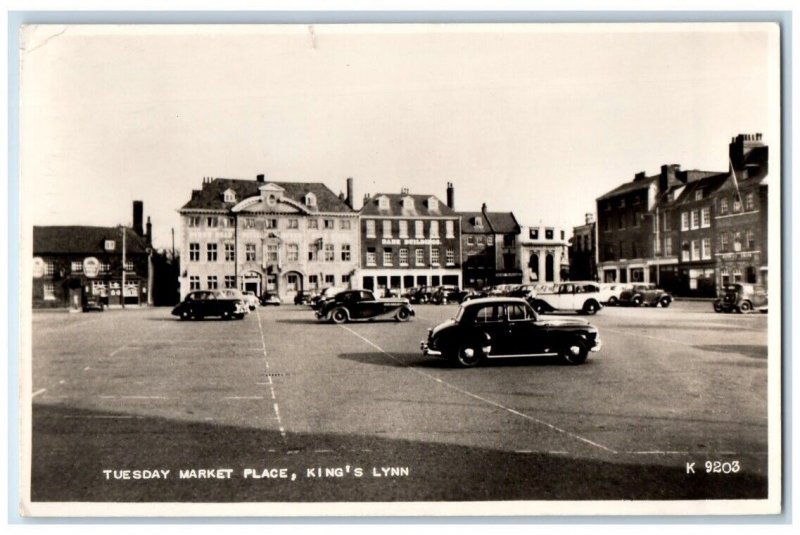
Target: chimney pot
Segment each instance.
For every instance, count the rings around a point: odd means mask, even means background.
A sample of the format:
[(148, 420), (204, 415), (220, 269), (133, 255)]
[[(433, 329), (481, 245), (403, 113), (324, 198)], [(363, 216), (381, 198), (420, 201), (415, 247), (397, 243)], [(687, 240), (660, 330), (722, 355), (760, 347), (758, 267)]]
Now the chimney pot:
[(256, 177), (257, 182), (261, 182), (261, 183), (265, 182), (265, 175), (263, 174), (258, 174)]
[(346, 192), (347, 190), (345, 201), (348, 206), (352, 209), (354, 208), (354, 181), (352, 177), (348, 177), (346, 181)]
[(452, 182), (448, 182), (447, 185), (447, 206), (451, 209), (455, 209), (454, 202), (454, 187)]
[(133, 203), (133, 228), (137, 235), (141, 237), (144, 235), (143, 224), (143, 202), (139, 200), (135, 200)]

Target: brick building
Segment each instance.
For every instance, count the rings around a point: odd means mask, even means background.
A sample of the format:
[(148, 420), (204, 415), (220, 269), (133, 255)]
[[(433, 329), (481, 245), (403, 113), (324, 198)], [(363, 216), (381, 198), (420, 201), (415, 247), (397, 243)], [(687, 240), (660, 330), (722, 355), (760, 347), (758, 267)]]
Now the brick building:
[(146, 233), (142, 226), (143, 205), (141, 201), (133, 201), (133, 228), (122, 227), (72, 226), (33, 226), (33, 267), (32, 308), (52, 308), (67, 307), (78, 309), (88, 297), (97, 297), (109, 307), (152, 304), (152, 267), (150, 261), (152, 230), (148, 217)]
[(205, 178), (201, 190), (193, 190), (191, 199), (180, 209), (183, 222), (181, 242), (181, 298), (194, 289), (238, 288), (261, 295), (268, 292), (290, 302), (299, 291), (329, 287), (349, 287), (359, 264), (358, 213), (352, 209), (353, 180), (347, 179), (347, 196), (338, 196), (322, 183), (267, 181), (264, 175), (258, 175), (255, 180)]
[(512, 212), (488, 212), (485, 203), (479, 212), (459, 212), (461, 219), (461, 241), (463, 260), (464, 287), (475, 288), (505, 283), (522, 283), (522, 277), (518, 247), (518, 241), (521, 228)]
[(625, 183), (597, 199), (598, 229), (598, 269), (601, 280), (608, 282), (652, 282), (678, 295), (691, 296), (714, 296), (721, 284), (733, 281), (767, 283), (767, 194), (768, 148), (762, 142), (760, 134), (741, 134), (733, 139), (729, 146), (729, 171), (681, 170), (678, 164), (662, 166), (660, 174), (651, 176), (639, 172), (632, 182)]
[[(448, 204), (442, 203), (436, 196), (428, 194), (411, 194), (405, 188), (399, 194), (383, 193), (365, 197), (360, 214), (360, 260), (359, 281), (362, 288), (383, 291), (389, 287), (397, 293), (414, 286), (447, 284), (462, 286), (461, 219)], [(448, 201), (451, 206), (453, 202), (453, 185), (448, 183)]]
[(597, 266), (596, 227), (595, 217), (593, 213), (587, 213), (585, 216), (585, 224), (573, 227), (573, 235), (569, 245), (569, 278), (576, 281), (597, 280), (598, 278)]

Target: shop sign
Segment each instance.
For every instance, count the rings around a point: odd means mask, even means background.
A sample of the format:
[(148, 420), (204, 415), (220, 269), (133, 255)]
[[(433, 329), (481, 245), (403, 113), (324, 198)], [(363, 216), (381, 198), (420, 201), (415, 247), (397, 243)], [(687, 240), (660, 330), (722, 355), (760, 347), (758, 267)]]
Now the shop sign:
[(45, 263), (41, 257), (33, 257), (33, 278), (42, 278), (44, 275)]
[(441, 245), (441, 239), (402, 239), (404, 240), (387, 238), (382, 240), (382, 245), (400, 245), (402, 242), (402, 245)]
[(86, 277), (91, 278), (95, 278), (99, 274), (100, 268), (100, 263), (98, 259), (94, 257), (86, 257), (83, 262), (83, 270)]

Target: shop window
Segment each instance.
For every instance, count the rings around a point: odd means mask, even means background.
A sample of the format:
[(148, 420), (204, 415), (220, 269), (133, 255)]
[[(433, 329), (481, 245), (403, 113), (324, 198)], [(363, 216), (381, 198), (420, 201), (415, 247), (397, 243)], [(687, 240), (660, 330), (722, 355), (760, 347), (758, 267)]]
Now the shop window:
[(53, 283), (44, 283), (43, 288), (43, 300), (55, 300), (55, 292)]
[(71, 264), (71, 273), (82, 273), (83, 269), (83, 265), (82, 262), (78, 261), (72, 261)]

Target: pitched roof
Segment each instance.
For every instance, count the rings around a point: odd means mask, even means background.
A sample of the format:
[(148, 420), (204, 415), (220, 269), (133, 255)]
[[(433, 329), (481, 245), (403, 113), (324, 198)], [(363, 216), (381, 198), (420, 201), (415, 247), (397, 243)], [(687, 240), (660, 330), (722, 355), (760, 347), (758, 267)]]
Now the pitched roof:
[(659, 174), (651, 176), (625, 183), (604, 194), (597, 198), (598, 201), (610, 198), (642, 189), (646, 189), (661, 176)]
[[(450, 208), (437, 197), (435, 195), (415, 194), (397, 194), (379, 193), (370, 198), (365, 200), (360, 215), (395, 216), (420, 217), (430, 217), (457, 216), (458, 214)], [(385, 196), (389, 201), (389, 209), (380, 209), (378, 199)], [(410, 197), (413, 201), (413, 206), (406, 208), (402, 206), (402, 198)], [(431, 209), (427, 202), (430, 198), (434, 198), (438, 201), (437, 209)]]
[(695, 192), (699, 190), (703, 190), (703, 197), (705, 198), (722, 186), (728, 178), (728, 173), (715, 173), (707, 172), (704, 174), (698, 173), (693, 177), (689, 177), (683, 191), (674, 199), (673, 204), (677, 205), (695, 201)]
[[(277, 185), (284, 190), (283, 195), (290, 199), (304, 205), (305, 195), (312, 192), (316, 198), (316, 211), (326, 213), (351, 213), (355, 211), (349, 206), (323, 183), (319, 182), (288, 182), (247, 180), (239, 179), (216, 178), (211, 181), (203, 184), (202, 190), (193, 190), (191, 198), (180, 210), (200, 209), (211, 210), (228, 210), (243, 200), (260, 194), (259, 188), (269, 184)], [(233, 190), (236, 195), (235, 202), (224, 202), (223, 193), (229, 189)]]
[[(51, 254), (94, 254), (99, 255), (112, 253), (104, 248), (106, 240), (114, 240), (114, 254), (122, 254), (122, 231), (117, 227), (71, 226), (33, 226), (33, 251), (34, 255)], [(130, 228), (126, 228), (126, 253), (131, 254), (146, 253), (146, 245), (143, 239)]]
[[(478, 211), (476, 212), (458, 212), (462, 220), (461, 225), (462, 233), (483, 233), (518, 234), (521, 230), (521, 228), (512, 212), (488, 212)], [(484, 224), (477, 228), (474, 223), (476, 217), (482, 217)]]

